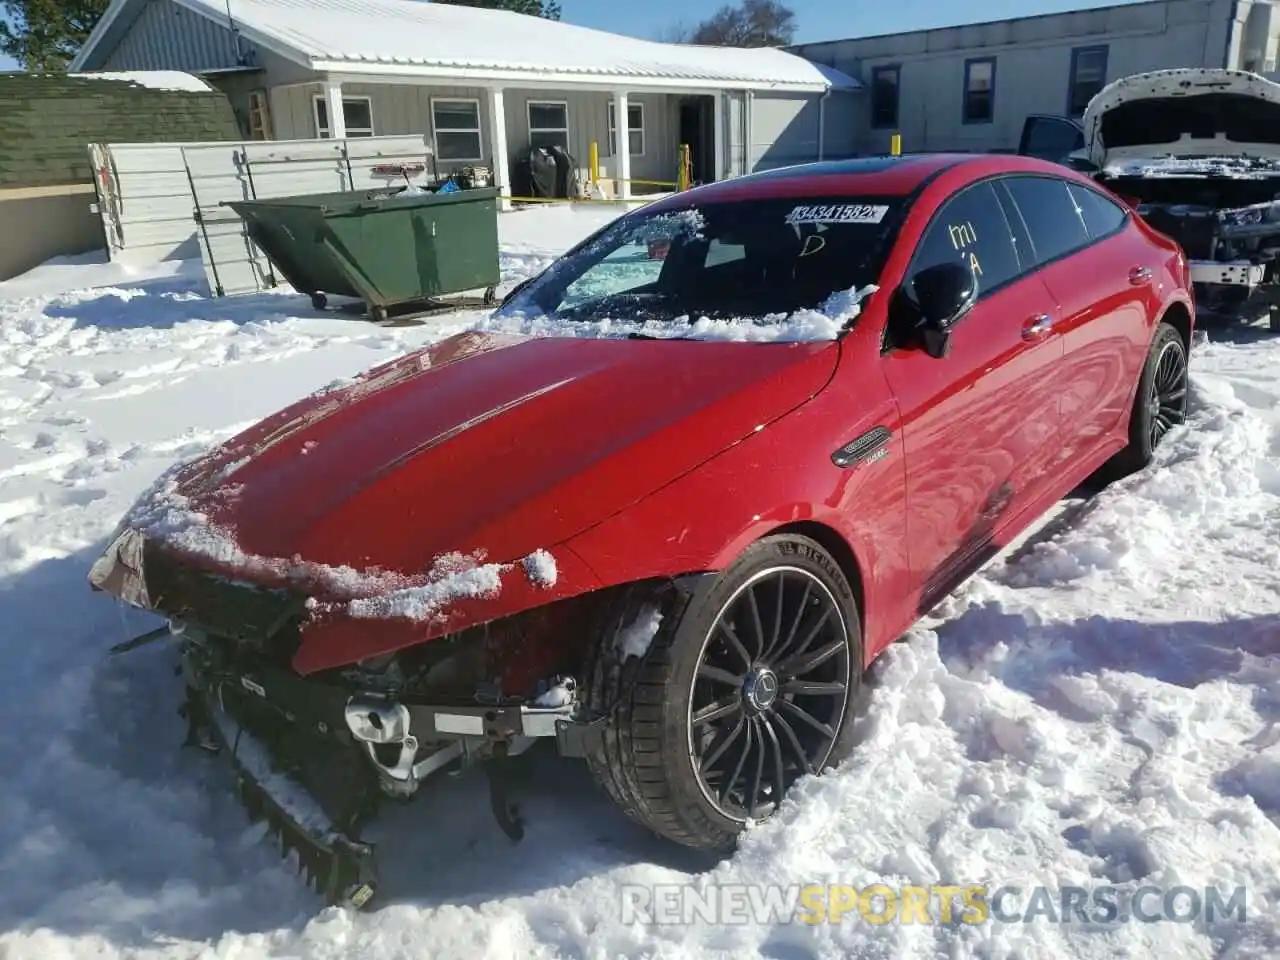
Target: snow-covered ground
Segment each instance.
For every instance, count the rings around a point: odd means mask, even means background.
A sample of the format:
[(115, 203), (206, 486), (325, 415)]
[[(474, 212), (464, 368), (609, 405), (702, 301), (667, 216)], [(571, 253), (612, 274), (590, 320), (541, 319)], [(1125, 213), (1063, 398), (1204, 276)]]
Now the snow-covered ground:
[[(879, 664), (862, 746), (843, 770), (799, 786), (779, 817), (747, 838), (735, 857), (718, 865), (644, 836), (599, 796), (578, 764), (535, 753), (526, 758), (528, 837), (515, 847), (493, 825), (479, 775), (442, 781), (380, 826), (390, 877), (378, 909), (356, 916), (321, 908), (247, 823), (218, 764), (183, 750), (172, 651), (161, 644), (109, 659), (106, 648), (154, 624), (87, 590), (86, 571), (121, 514), (166, 466), (227, 436), (300, 395), (479, 320), (470, 314), (395, 329), (313, 312), (305, 298), (286, 294), (210, 300), (196, 264), (132, 275), (106, 263), (47, 265), (0, 288), (0, 958), (141, 958), (676, 957), (1277, 957), (1280, 946), (1280, 339), (1246, 331), (1215, 333), (1194, 352), (1193, 422), (1171, 436), (1156, 470), (1108, 490), (972, 582)], [(849, 913), (841, 923), (628, 924), (628, 884), (874, 884), (968, 885), (1247, 888), (1246, 922), (1004, 923), (874, 926)], [(579, 212), (548, 208), (503, 217), (504, 270), (513, 281), (613, 215), (608, 207)]]

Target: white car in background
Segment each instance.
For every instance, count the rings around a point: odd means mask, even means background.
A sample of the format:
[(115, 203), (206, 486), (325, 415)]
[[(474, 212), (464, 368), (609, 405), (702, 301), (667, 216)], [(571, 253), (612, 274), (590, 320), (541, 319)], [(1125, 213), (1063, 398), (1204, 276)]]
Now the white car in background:
[(1237, 70), (1190, 68), (1135, 74), (1109, 83), (1091, 100), (1081, 121), (1049, 116), (1027, 117), (1018, 153), (1055, 160), (1092, 174), (1099, 183), (1128, 201), (1149, 224), (1181, 243), (1190, 263), (1198, 311), (1203, 316), (1251, 320), (1266, 312), (1272, 331), (1280, 332), (1280, 84), (1257, 74)]

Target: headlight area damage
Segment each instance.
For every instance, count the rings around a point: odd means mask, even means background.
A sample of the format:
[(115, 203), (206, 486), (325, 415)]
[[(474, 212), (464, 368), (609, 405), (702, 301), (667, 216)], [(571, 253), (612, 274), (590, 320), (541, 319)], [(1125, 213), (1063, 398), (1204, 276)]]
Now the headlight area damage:
[[(180, 643), (180, 673), (186, 684), (187, 743), (231, 758), (241, 798), (252, 816), (267, 820), (284, 856), (296, 850), (299, 869), (328, 902), (362, 908), (378, 889), (375, 848), (360, 836), (386, 798), (407, 799), (433, 774), (481, 765), (488, 775), (493, 810), (501, 827), (516, 841), (524, 832), (501, 760), (523, 752), (539, 738), (552, 738), (563, 756), (585, 757), (603, 726), (609, 707), (588, 713), (579, 683), (594, 653), (589, 643), (607, 610), (616, 615), (618, 590), (631, 590), (662, 603), (677, 602), (685, 580), (605, 590), (569, 551), (537, 551), (519, 561), (498, 564), (451, 555), (418, 580), (310, 568), (297, 557), (286, 567), (258, 560), (233, 566), (250, 570), (254, 582), (234, 578), (209, 561), (211, 552), (185, 553), (125, 522), (89, 574), (92, 587), (168, 618), (168, 625), (116, 648), (118, 652), (169, 637)], [(488, 620), (496, 611), (523, 611)]]

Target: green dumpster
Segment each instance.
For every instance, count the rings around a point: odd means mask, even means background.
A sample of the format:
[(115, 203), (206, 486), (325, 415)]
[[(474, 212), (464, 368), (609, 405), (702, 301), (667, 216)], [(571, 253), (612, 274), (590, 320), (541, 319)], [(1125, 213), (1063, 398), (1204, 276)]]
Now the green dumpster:
[(499, 190), (492, 187), (449, 192), (392, 194), (344, 192), (225, 202), (244, 220), (249, 235), (293, 288), (310, 296), (317, 309), (324, 309), (328, 294), (364, 299), (373, 319), (385, 320), (389, 308), (431, 301), (440, 296), (483, 289), (483, 304), (494, 303), (494, 289), (500, 280), (497, 227)]

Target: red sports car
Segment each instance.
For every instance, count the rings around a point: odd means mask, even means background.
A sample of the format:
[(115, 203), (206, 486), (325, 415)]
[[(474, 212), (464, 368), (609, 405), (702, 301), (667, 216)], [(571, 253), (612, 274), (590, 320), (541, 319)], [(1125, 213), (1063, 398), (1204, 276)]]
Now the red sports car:
[[(797, 778), (831, 767), (853, 748), (853, 714), (867, 665), (938, 601), (1088, 476), (1142, 469), (1167, 431), (1185, 419), (1193, 305), (1183, 252), (1086, 177), (1051, 163), (1013, 156), (924, 155), (811, 164), (751, 175), (679, 193), (618, 218), (516, 290), (480, 329), (382, 365), (350, 384), (305, 398), (196, 461), (171, 469), (125, 518), (89, 577), (93, 586), (164, 615), (180, 643), (190, 741), (234, 756), (247, 802), (262, 811), (334, 900), (363, 906), (375, 888), (372, 849), (357, 834), (382, 796), (408, 797), (436, 770), (516, 754), (541, 737), (586, 760), (607, 793), (630, 817), (682, 845), (728, 851), (745, 824), (768, 817)], [(500, 763), (487, 763), (499, 822), (520, 836)]]

